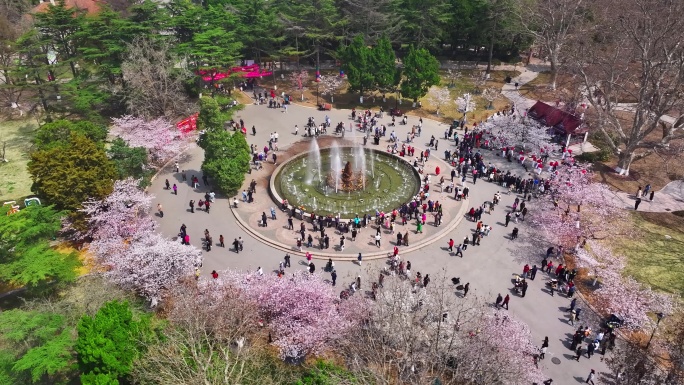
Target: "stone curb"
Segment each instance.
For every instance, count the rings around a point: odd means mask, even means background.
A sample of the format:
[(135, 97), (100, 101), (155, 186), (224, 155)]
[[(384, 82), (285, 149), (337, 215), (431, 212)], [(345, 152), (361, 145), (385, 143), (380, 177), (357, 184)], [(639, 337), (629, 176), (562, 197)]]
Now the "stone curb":
[[(305, 257), (305, 252), (300, 252), (292, 249), (292, 246), (273, 240), (262, 235), (260, 232), (256, 231), (243, 220), (238, 213), (235, 212), (235, 208), (231, 205), (230, 207), (233, 214), (239, 227), (255, 238), (269, 245), (293, 255)], [(454, 219), (449, 225), (433, 235), (424, 240), (406, 248), (401, 249), (402, 253), (412, 252), (420, 249), (444, 237), (448, 232), (452, 231), (460, 224), (464, 217), (467, 207), (464, 200)], [(321, 253), (317, 252), (312, 254), (312, 258), (320, 260), (324, 260), (330, 258), (336, 261), (356, 261), (358, 256), (354, 254), (326, 253)], [(387, 258), (389, 251), (385, 250), (371, 253), (366, 253), (362, 256), (364, 260), (375, 260)]]

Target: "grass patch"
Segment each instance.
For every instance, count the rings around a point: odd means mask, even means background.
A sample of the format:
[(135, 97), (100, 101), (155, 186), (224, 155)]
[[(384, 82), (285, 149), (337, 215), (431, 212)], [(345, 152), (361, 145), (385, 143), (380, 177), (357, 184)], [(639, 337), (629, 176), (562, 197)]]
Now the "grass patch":
[(632, 214), (636, 232), (635, 236), (610, 240), (614, 252), (624, 255), (627, 259), (625, 274), (630, 275), (639, 281), (650, 286), (655, 290), (684, 296), (684, 218), (670, 213), (658, 213), (638, 212)]
[(32, 194), (30, 189), (32, 182), (30, 176), (27, 170), (27, 164), (30, 159), (29, 154), (32, 143), (33, 136), (38, 125), (30, 119), (24, 120), (0, 121), (0, 150), (4, 142), (6, 145), (6, 157), (8, 162), (0, 162), (0, 201), (15, 200)]

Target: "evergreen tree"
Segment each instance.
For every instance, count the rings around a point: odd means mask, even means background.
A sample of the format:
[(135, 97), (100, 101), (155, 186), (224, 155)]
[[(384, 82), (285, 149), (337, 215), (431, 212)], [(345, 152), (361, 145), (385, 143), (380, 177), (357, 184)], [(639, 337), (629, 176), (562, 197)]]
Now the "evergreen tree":
[(35, 14), (36, 21), (35, 25), (39, 32), (44, 46), (54, 49), (57, 55), (56, 60), (68, 63), (74, 78), (78, 76), (77, 66), (76, 68), (78, 51), (77, 40), (77, 33), (83, 29), (84, 21), (83, 11), (76, 9), (67, 7), (64, 0), (58, 0), (55, 6), (49, 5), (47, 11)]
[(358, 92), (363, 95), (365, 91), (373, 90), (376, 80), (374, 76), (376, 70), (373, 66), (374, 59), (372, 50), (366, 45), (362, 36), (357, 35), (349, 46), (340, 49), (339, 56), (342, 61), (341, 67), (345, 72), (350, 85), (350, 90)]
[(121, 17), (118, 13), (112, 10), (107, 4), (103, 4), (100, 12), (96, 15), (86, 18), (81, 29), (74, 34), (81, 43), (78, 48), (84, 62), (94, 64), (95, 72), (113, 84), (121, 79), (121, 66), (126, 48), (126, 44), (131, 42), (138, 31), (130, 21)]
[(77, 133), (72, 133), (67, 144), (33, 152), (28, 167), (33, 180), (32, 190), (43, 199), (61, 209), (74, 210), (80, 207), (82, 202), (90, 198), (101, 199), (111, 193), (113, 182), (117, 175), (114, 167), (101, 145)]
[[(58, 87), (54, 81), (50, 83), (50, 79), (55, 80), (53, 69), (55, 67), (49, 64), (48, 55), (48, 49), (43, 43), (36, 29), (31, 29), (21, 36), (17, 41), (18, 52), (20, 56), (21, 64), (18, 68), (19, 79), (23, 79), (20, 84), (28, 91), (32, 94), (36, 95), (46, 115), (46, 120), (51, 121), (52, 105), (47, 101), (53, 92), (58, 92)], [(46, 80), (44, 76), (48, 76)]]
[(62, 253), (51, 248), (50, 243), (61, 228), (61, 220), (65, 213), (54, 210), (51, 206), (29, 206), (12, 215), (7, 215), (7, 208), (0, 212), (0, 282), (13, 285), (25, 286), (32, 290), (42, 290), (51, 282), (55, 283), (72, 282), (76, 276), (75, 268), (81, 264), (74, 253)]
[(442, 42), (450, 20), (449, 11), (449, 5), (447, 0), (397, 0), (397, 11), (402, 15), (402, 21), (401, 25), (402, 41), (420, 48), (426, 48), (436, 52), (441, 49), (440, 43)]
[(81, 378), (82, 384), (118, 384), (120, 380), (130, 373), (137, 353), (136, 336), (146, 330), (148, 326), (145, 319), (139, 321), (135, 321), (128, 302), (111, 301), (107, 303), (92, 317), (87, 315), (83, 316), (78, 324), (78, 338), (75, 344), (75, 351), (77, 352), (78, 366), (82, 373)]
[(440, 80), (439, 71), (439, 61), (424, 48), (417, 49), (412, 46), (404, 59), (403, 80), (401, 84), (401, 89), (402, 95), (413, 100), (415, 105), (418, 99), (426, 95), (430, 87), (439, 84)]
[(14, 309), (0, 312), (0, 347), (0, 367), (0, 382), (8, 384), (65, 384), (72, 371), (74, 341), (72, 337), (72, 329), (68, 324), (66, 318), (59, 314), (37, 311), (29, 311)]
[(282, 21), (278, 16), (278, 5), (271, 1), (265, 0), (243, 0), (236, 1), (234, 5), (237, 9), (240, 27), (239, 38), (243, 43), (243, 51), (246, 58), (252, 58), (258, 63), (262, 62), (263, 55), (267, 56), (276, 55), (280, 46), (285, 39)]
[(377, 44), (372, 50), (371, 60), (376, 86), (381, 92), (393, 92), (398, 86), (401, 79), (401, 72), (396, 63), (396, 57), (390, 41), (387, 36), (384, 36), (378, 40)]
[[(397, 2), (392, 0), (377, 0), (373, 1), (361, 0), (346, 0), (338, 3), (338, 7), (345, 18), (345, 23), (343, 36), (354, 36), (361, 34), (366, 42), (372, 45), (377, 44), (380, 38), (384, 36), (389, 38), (392, 41), (399, 41), (403, 23), (401, 15), (397, 8)], [(345, 43), (349, 43), (348, 39)]]
[(320, 64), (320, 55), (322, 51), (334, 48), (334, 42), (339, 39), (338, 33), (344, 23), (338, 12), (333, 0), (300, 0), (289, 2), (283, 5), (283, 15), (285, 29), (295, 38), (297, 47), (292, 47), (297, 51), (313, 56), (316, 64)]
[(139, 187), (143, 188), (149, 185), (153, 171), (148, 165), (148, 151), (143, 147), (130, 147), (122, 138), (117, 138), (112, 141), (110, 148), (107, 151), (107, 155), (113, 163), (118, 175), (118, 179), (122, 180), (131, 177), (135, 179), (141, 179)]
[(241, 186), (250, 167), (249, 163), (251, 159), (249, 146), (244, 136), (241, 132), (230, 133), (223, 128), (223, 123), (230, 117), (219, 110), (216, 100), (209, 98), (203, 98), (197, 123), (198, 128), (205, 131), (201, 137), (199, 144), (205, 151), (202, 169), (211, 179), (220, 191), (228, 195), (236, 193)]
[(96, 143), (103, 143), (107, 136), (107, 127), (87, 121), (71, 121), (62, 119), (49, 123), (44, 124), (38, 128), (34, 136), (33, 141), (34, 145), (40, 150), (45, 150), (50, 148), (67, 146), (71, 138), (72, 134), (76, 134), (81, 135)]

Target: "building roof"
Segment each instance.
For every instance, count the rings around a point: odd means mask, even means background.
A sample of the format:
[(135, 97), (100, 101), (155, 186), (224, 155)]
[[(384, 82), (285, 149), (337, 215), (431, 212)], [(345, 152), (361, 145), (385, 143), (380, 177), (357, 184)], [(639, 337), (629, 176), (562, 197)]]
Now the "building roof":
[[(66, 8), (73, 8), (85, 11), (89, 15), (100, 13), (102, 1), (98, 0), (65, 0), (65, 4)], [(44, 1), (39, 4), (32, 9), (30, 13), (33, 14), (46, 12), (51, 4), (52, 5), (54, 4), (50, 1)]]
[(573, 135), (585, 133), (587, 128), (580, 118), (568, 112), (549, 105), (538, 100), (528, 111), (528, 116), (547, 126), (553, 127), (555, 129), (564, 133)]

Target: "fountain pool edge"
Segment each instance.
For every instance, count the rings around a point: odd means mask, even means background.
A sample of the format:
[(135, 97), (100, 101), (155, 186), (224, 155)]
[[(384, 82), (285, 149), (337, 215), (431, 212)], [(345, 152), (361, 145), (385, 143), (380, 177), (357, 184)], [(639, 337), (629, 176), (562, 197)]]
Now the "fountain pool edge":
[[(278, 165), (269, 177), (269, 184), (268, 193), (272, 200), (276, 203), (276, 207), (281, 208), (281, 204), (283, 199), (278, 192), (275, 185), (277, 177), (285, 167), (292, 162), (308, 156), (311, 151), (307, 151), (295, 155)], [(419, 189), (415, 192), (413, 196), (419, 192), (423, 185), (420, 175), (411, 163), (399, 156), (375, 149), (364, 147), (364, 150), (379, 154), (382, 156), (393, 158), (405, 164), (411, 171), (418, 182)], [(310, 215), (312, 213), (305, 211), (298, 211), (302, 217), (300, 219)], [(354, 218), (354, 216), (341, 215), (341, 219), (345, 220)], [(353, 148), (350, 146), (341, 146), (340, 149)], [(331, 147), (324, 147), (319, 150), (329, 149)], [(292, 204), (287, 207), (292, 210)]]

